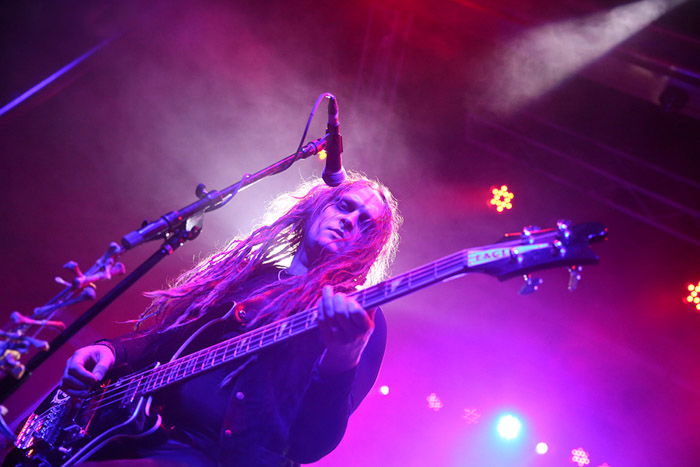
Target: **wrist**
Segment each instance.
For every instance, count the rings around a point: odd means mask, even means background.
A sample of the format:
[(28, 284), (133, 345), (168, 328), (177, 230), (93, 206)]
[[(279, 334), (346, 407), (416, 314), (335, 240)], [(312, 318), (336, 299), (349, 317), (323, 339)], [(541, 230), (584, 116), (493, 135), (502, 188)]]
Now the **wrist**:
[(98, 345), (106, 347), (111, 351), (113, 355), (115, 360), (116, 360), (117, 352), (115, 347), (110, 341), (106, 340), (101, 340), (96, 342), (92, 345)]
[(319, 368), (322, 374), (338, 374), (356, 368), (359, 364), (363, 348), (340, 346), (342, 347), (327, 347), (324, 351), (319, 362)]

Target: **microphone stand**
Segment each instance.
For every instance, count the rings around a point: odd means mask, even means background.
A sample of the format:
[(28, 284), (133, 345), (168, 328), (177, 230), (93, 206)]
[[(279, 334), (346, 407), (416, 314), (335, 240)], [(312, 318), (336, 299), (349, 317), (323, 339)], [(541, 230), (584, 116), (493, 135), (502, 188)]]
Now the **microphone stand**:
[(296, 162), (318, 153), (327, 146), (327, 135), (309, 143), (296, 152), (253, 174), (244, 174), (241, 180), (220, 191), (207, 191), (203, 184), (197, 185), (195, 194), (200, 199), (179, 210), (167, 213), (154, 222), (146, 223), (142, 227), (127, 234), (121, 240), (122, 247), (120, 253), (152, 240), (164, 239), (164, 242), (156, 252), (121, 281), (56, 337), (51, 341), (48, 349), (35, 355), (27, 364), (25, 373), (18, 379), (6, 378), (0, 382), (0, 402), (3, 402), (26, 381), (35, 369), (57, 351), (60, 347), (124, 292), (162, 259), (171, 254), (187, 241), (195, 238), (200, 234), (204, 213), (224, 207), (239, 191), (268, 176), (283, 172)]

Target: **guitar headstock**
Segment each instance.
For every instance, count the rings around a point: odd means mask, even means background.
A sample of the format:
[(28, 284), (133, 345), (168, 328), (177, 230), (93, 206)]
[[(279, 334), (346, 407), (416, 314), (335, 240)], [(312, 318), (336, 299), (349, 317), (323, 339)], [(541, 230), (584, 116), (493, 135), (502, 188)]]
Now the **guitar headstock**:
[(542, 229), (531, 226), (526, 227), (519, 233), (505, 235), (503, 242), (467, 250), (466, 267), (464, 272), (482, 272), (496, 277), (501, 281), (520, 275), (525, 275), (526, 284), (521, 293), (533, 292), (541, 283), (541, 279), (534, 279), (528, 275), (535, 271), (561, 266), (569, 267), (570, 276), (569, 288), (573, 290), (580, 277), (582, 265), (597, 264), (599, 259), (589, 245), (607, 239), (607, 229), (604, 225), (594, 222), (573, 225), (568, 221), (559, 221), (556, 228)]

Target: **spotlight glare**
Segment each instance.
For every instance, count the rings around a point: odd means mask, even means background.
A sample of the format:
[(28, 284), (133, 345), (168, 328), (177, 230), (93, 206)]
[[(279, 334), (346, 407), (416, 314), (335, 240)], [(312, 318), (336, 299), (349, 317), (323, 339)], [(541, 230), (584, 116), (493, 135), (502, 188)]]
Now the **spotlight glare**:
[(436, 394), (437, 393), (431, 393), (426, 397), (428, 408), (429, 408), (436, 412), (443, 408), (443, 404), (442, 402)]
[(512, 209), (513, 205), (511, 201), (515, 198), (513, 193), (508, 191), (507, 185), (503, 185), (499, 188), (492, 187), (491, 192), (493, 196), (491, 200), (489, 200), (489, 204), (496, 207), (497, 212), (501, 212)]
[(535, 448), (536, 453), (540, 455), (544, 455), (548, 452), (549, 448), (548, 444), (544, 442), (538, 442)]
[(572, 457), (571, 458), (571, 462), (576, 464), (580, 467), (590, 464), (589, 454), (582, 448), (580, 447), (572, 450), (571, 453)]
[(689, 283), (687, 286), (688, 294), (685, 298), (684, 302), (694, 306), (697, 311), (700, 311), (700, 280), (697, 284), (693, 283)]
[(383, 386), (380, 386), (379, 391), (382, 395), (386, 395), (385, 396), (389, 394), (390, 390), (388, 385), (382, 385)]
[(478, 408), (465, 408), (464, 411), (463, 417), (467, 424), (474, 424), (478, 423), (481, 416), (481, 414)]
[(508, 414), (501, 417), (500, 418), (497, 425), (497, 430), (499, 434), (503, 439), (508, 440), (513, 440), (517, 438), (520, 434), (522, 427), (522, 422), (518, 418), (511, 414)]

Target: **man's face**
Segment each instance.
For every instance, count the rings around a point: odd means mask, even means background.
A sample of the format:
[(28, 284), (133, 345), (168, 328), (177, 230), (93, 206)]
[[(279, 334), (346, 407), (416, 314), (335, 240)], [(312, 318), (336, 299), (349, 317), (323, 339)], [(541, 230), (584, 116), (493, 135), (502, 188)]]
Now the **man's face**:
[(367, 229), (374, 228), (376, 221), (382, 214), (385, 208), (385, 203), (379, 194), (372, 188), (361, 185), (355, 185), (326, 207), (312, 220), (305, 234), (302, 246), (308, 259), (312, 261), (327, 253), (336, 253), (341, 252), (349, 246), (362, 239), (363, 234)]

